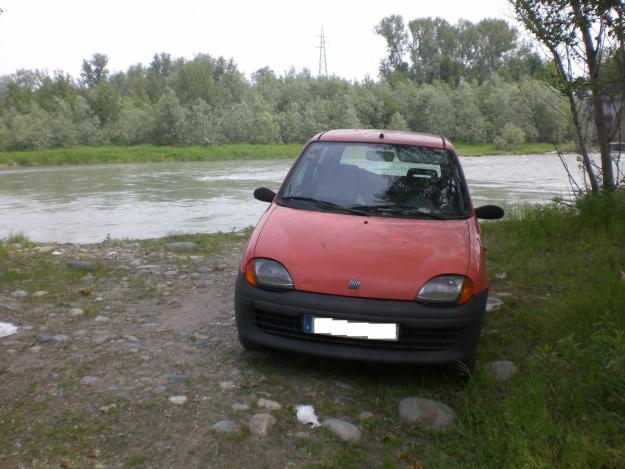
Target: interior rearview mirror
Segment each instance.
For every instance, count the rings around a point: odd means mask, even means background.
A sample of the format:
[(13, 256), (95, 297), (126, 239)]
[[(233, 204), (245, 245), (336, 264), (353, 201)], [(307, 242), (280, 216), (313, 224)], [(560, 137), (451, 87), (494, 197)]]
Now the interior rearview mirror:
[(505, 213), (503, 208), (495, 205), (485, 205), (476, 208), (475, 211), (477, 218), (482, 219), (495, 220), (503, 218)]
[(256, 199), (263, 202), (271, 203), (275, 197), (276, 193), (269, 189), (264, 187), (256, 188), (253, 194)]

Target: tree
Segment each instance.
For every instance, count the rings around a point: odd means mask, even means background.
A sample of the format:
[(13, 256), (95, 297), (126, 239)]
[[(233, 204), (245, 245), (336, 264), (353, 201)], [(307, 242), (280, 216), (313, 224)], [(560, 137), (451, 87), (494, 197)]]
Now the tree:
[[(612, 98), (601, 78), (602, 69), (610, 53), (621, 53), (624, 47), (625, 25), (625, 3), (621, 0), (510, 0), (515, 9), (517, 17), (550, 53), (555, 65), (551, 83), (567, 98), (574, 126), (578, 150), (581, 155), (583, 167), (589, 179), (592, 193), (599, 192), (599, 185), (590, 156), (582, 125), (583, 115), (587, 110), (587, 102), (591, 104), (593, 119), (596, 129), (601, 158), (602, 189), (612, 189), (615, 184), (610, 145), (610, 137), (603, 100)], [(625, 77), (621, 75), (620, 81), (625, 83)]]
[(380, 75), (387, 76), (396, 71), (405, 74), (408, 69), (408, 65), (403, 59), (408, 43), (408, 36), (405, 30), (403, 18), (399, 15), (392, 15), (381, 20), (379, 24), (375, 26), (374, 31), (385, 39), (387, 44), (387, 57), (383, 59), (380, 65)]
[(81, 82), (85, 87), (89, 89), (93, 88), (107, 79), (109, 71), (106, 67), (108, 63), (108, 56), (104, 54), (95, 53), (90, 60), (83, 60), (81, 71)]

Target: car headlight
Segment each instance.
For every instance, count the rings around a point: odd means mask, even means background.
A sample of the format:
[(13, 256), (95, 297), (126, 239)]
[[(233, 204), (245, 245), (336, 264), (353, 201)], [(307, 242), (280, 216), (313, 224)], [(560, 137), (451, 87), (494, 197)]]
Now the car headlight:
[(255, 286), (279, 289), (293, 289), (293, 283), (289, 273), (285, 267), (275, 260), (264, 258), (254, 258), (247, 263), (245, 275), (249, 283)]
[(438, 276), (431, 279), (423, 285), (418, 294), (416, 299), (420, 302), (436, 304), (464, 304), (470, 299), (473, 293), (473, 284), (471, 280), (464, 276), (451, 274)]

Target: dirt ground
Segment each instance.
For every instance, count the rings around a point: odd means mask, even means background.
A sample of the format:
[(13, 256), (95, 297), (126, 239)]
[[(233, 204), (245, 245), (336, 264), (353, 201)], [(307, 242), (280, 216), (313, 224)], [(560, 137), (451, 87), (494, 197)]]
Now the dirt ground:
[[(0, 339), (0, 468), (61, 467), (65, 468), (166, 467), (272, 468), (283, 467), (421, 467), (420, 460), (436, 449), (436, 438), (397, 420), (397, 399), (418, 391), (437, 398), (459, 386), (439, 371), (331, 361), (274, 352), (245, 352), (238, 343), (233, 310), (234, 280), (247, 238), (235, 234), (220, 241), (218, 248), (211, 240), (188, 252), (171, 252), (163, 242), (112, 242), (93, 245), (9, 245), (1, 258), (0, 320), (20, 326), (17, 333)], [(294, 405), (312, 403), (320, 419), (334, 417), (354, 423), (363, 433), (358, 443), (346, 443), (325, 428), (311, 428), (297, 421)], [(263, 438), (249, 430), (248, 421), (256, 413), (270, 413), (277, 421)], [(235, 423), (236, 431), (224, 435), (211, 427), (224, 419)], [(282, 408), (270, 410), (258, 405), (261, 398), (277, 401)], [(177, 396), (182, 405), (169, 401)]]

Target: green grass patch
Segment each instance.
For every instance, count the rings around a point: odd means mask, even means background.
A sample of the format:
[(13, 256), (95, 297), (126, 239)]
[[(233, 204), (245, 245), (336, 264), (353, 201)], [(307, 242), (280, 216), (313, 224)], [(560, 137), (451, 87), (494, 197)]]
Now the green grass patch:
[[(159, 146), (147, 145), (123, 146), (112, 145), (94, 146), (81, 146), (41, 150), (21, 151), (0, 151), (0, 166), (76, 165), (81, 164), (161, 162), (178, 161), (205, 161), (259, 159), (292, 159), (296, 157), (304, 144), (232, 144), (199, 146)], [(550, 152), (554, 150), (553, 145), (546, 143), (528, 143), (513, 147), (509, 150), (497, 149), (494, 143), (480, 144), (468, 144), (458, 143), (454, 145), (460, 156), (477, 156), (501, 154), (521, 154)]]

